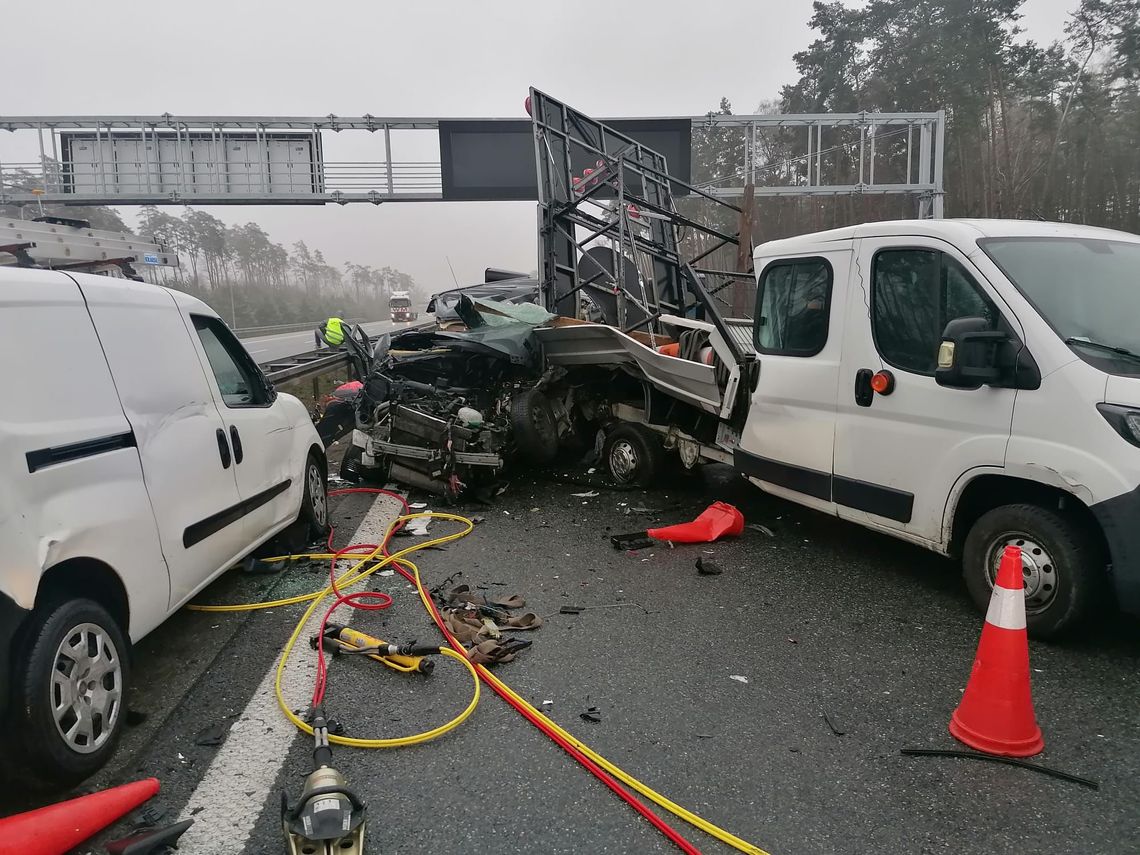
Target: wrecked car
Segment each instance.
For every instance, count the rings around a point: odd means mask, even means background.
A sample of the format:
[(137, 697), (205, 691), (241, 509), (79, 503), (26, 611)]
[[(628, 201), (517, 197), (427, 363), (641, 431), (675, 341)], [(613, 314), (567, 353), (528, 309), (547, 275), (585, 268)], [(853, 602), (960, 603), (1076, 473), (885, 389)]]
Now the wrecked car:
[(544, 464), (554, 459), (569, 421), (559, 398), (545, 394), (541, 352), (533, 328), (553, 316), (533, 304), (523, 307), (486, 302), (462, 293), (454, 307), (465, 329), (426, 328), (405, 331), (380, 339), (371, 356), (356, 403), (356, 425), (341, 473), (346, 480), (394, 480), (452, 500), (465, 491), (490, 496), (514, 459)]

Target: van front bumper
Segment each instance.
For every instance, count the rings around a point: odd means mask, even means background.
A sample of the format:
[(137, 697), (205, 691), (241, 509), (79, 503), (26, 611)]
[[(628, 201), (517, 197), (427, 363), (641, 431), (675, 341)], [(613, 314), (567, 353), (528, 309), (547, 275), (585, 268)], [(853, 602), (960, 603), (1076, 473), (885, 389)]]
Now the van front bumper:
[(1091, 510), (1100, 524), (1106, 538), (1112, 569), (1112, 577), (1118, 603), (1122, 611), (1140, 616), (1140, 486), (1132, 491), (1092, 505)]

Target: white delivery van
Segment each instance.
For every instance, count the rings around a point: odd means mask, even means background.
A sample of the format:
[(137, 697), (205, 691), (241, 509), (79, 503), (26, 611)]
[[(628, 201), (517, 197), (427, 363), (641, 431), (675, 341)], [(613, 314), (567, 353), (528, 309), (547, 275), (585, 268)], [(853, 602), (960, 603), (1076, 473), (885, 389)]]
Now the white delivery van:
[(72, 783), (94, 772), (113, 751), (124, 722), (130, 645), (148, 633), (234, 562), (294, 522), (316, 531), (327, 526), (324, 451), (304, 405), (292, 396), (277, 393), (230, 330), (206, 304), (175, 291), (123, 279), (40, 270), (0, 269), (0, 600), (0, 701), (10, 739), (3, 752), (10, 764), (44, 783)]
[(1012, 543), (1022, 548), (1028, 629), (1047, 637), (1098, 615), (1114, 601), (1128, 612), (1140, 613), (1140, 236), (1090, 227), (1027, 221), (922, 220), (874, 223), (769, 242), (755, 250), (758, 296), (753, 342), (759, 367), (733, 459), (736, 468), (766, 491), (961, 559), (966, 585), (980, 608), (985, 609), (1003, 548)]

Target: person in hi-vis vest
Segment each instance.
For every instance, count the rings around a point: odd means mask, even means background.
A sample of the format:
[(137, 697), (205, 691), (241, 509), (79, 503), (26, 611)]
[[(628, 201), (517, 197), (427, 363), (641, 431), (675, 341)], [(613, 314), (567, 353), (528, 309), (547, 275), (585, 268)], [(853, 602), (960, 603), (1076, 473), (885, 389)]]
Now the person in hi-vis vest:
[(328, 318), (315, 332), (315, 341), (317, 349), (321, 346), (322, 342), (333, 348), (338, 348), (345, 340), (345, 323), (340, 317), (334, 316)]

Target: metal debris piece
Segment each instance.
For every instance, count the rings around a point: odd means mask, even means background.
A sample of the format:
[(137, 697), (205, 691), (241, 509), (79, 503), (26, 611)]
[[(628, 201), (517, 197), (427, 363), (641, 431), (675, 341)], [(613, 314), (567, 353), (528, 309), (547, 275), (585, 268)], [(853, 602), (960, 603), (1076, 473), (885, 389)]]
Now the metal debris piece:
[(716, 562), (699, 556), (696, 562), (696, 568), (699, 574), (704, 575), (719, 575), (723, 573), (723, 568)]

